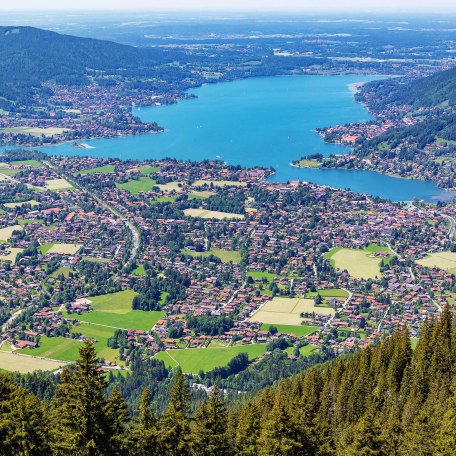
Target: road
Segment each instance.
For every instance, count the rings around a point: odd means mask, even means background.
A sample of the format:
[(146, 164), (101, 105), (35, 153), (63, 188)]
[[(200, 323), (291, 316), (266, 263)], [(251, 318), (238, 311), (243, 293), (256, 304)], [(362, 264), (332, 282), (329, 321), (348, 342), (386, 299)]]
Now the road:
[(4, 332), (8, 329), (9, 325), (17, 319), (26, 309), (20, 309), (20, 310), (16, 312), (3, 324), (2, 328), (2, 332)]
[(69, 176), (56, 166), (47, 161), (42, 161), (45, 165), (64, 178), (75, 187), (79, 189), (94, 199), (103, 207), (109, 211), (114, 215), (122, 220), (127, 225), (130, 230), (132, 235), (133, 245), (128, 262), (130, 263), (134, 261), (137, 255), (139, 247), (139, 230), (122, 214), (104, 201), (98, 196), (83, 186), (78, 182), (70, 176)]
[[(352, 298), (353, 294), (350, 290), (343, 288), (341, 289), (347, 292), (349, 296), (348, 297), (343, 304), (341, 308), (336, 311), (338, 311), (342, 309), (345, 309), (347, 305), (348, 305)], [(335, 314), (330, 317), (330, 318), (325, 324), (324, 326), (326, 327), (330, 327), (332, 323), (332, 321), (335, 317)]]
[(442, 214), (443, 217), (449, 220), (450, 224), (449, 231), (448, 229), (448, 234), (450, 241), (453, 241), (455, 236), (456, 226), (456, 222), (454, 218), (445, 214)]

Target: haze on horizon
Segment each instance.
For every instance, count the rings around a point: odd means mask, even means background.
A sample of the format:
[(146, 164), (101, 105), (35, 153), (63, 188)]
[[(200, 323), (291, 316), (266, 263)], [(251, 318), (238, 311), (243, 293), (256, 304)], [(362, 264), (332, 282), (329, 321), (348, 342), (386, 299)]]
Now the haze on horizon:
[(0, 2), (0, 10), (5, 11), (25, 10), (32, 11), (60, 10), (65, 11), (101, 10), (112, 11), (121, 10), (125, 11), (148, 10), (173, 11), (177, 10), (186, 11), (224, 11), (275, 12), (322, 12), (327, 13), (336, 12), (367, 13), (371, 12), (398, 13), (456, 13), (456, 2), (452, 0), (435, 0), (431, 2), (424, 0), (287, 0), (278, 1), (274, 0), (169, 0), (165, 2), (154, 0), (74, 0), (17, 0), (13, 5), (8, 2)]

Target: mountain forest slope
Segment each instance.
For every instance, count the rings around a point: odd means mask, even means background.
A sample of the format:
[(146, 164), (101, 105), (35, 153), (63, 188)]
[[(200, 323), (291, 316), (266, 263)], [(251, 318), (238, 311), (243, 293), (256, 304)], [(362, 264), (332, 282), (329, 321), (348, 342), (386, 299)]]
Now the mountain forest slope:
[(129, 415), (119, 389), (113, 389), (108, 398), (105, 394), (107, 384), (99, 370), (93, 346), (88, 341), (80, 351), (80, 360), (73, 369), (65, 369), (52, 401), (40, 403), (34, 394), (18, 386), (10, 375), (0, 374), (0, 406), (2, 413), (0, 424), (0, 454), (37, 454), (100, 455), (108, 454), (163, 455), (354, 455), (456, 455), (456, 320), (447, 306), (439, 320), (429, 320), (424, 324), (417, 347), (414, 351), (406, 329), (399, 329), (392, 337), (384, 339), (378, 346), (311, 368), (305, 373), (283, 381), (239, 405), (226, 405), (219, 389), (215, 387), (206, 402), (193, 414), (191, 407), (191, 392), (181, 372), (176, 373), (166, 412), (159, 417), (154, 414), (148, 388), (143, 392), (139, 409), (133, 418)]

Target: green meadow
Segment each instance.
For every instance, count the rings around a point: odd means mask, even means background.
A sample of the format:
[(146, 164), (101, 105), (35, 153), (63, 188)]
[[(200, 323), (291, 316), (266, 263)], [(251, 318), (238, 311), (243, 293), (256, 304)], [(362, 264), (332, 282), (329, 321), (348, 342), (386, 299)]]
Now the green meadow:
[(206, 372), (218, 367), (227, 365), (230, 360), (240, 353), (247, 353), (251, 361), (266, 352), (267, 344), (252, 344), (248, 345), (241, 345), (223, 348), (200, 348), (162, 351), (157, 354), (155, 358), (161, 360), (170, 368), (180, 366), (183, 372), (196, 374), (202, 370)]

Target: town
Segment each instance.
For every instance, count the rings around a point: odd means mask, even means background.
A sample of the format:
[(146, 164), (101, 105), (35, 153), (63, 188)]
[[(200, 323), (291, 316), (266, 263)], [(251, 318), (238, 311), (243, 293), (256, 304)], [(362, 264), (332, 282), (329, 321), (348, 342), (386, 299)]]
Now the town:
[(79, 157), (55, 157), (32, 151), (9, 151), (2, 156), (0, 167), (0, 191), (1, 368), (54, 370), (75, 359), (83, 340), (92, 340), (107, 370), (128, 370), (132, 355), (162, 360), (169, 367), (180, 365), (185, 372), (194, 374), (221, 366), (240, 353), (247, 353), (250, 360), (267, 357), (278, 346), (293, 359), (328, 350), (337, 355), (348, 353), (358, 348), (373, 345), (399, 327), (408, 327), (412, 339), (417, 340), (422, 322), (456, 303), (456, 257), (455, 228), (456, 208), (455, 204), (394, 203), (347, 191), (295, 181), (287, 183), (269, 182), (273, 169), (233, 167), (220, 161), (184, 162), (171, 159), (141, 162)]

